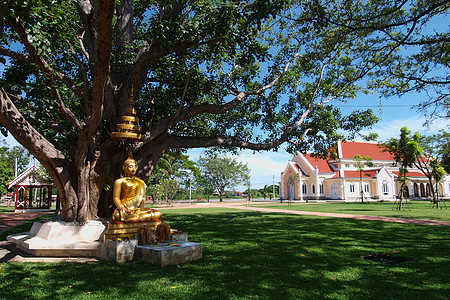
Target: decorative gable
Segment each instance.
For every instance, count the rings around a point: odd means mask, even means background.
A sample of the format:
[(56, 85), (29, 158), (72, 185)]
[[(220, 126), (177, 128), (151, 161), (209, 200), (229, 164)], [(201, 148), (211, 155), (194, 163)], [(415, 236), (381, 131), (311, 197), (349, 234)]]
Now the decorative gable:
[(8, 189), (14, 186), (19, 185), (29, 186), (38, 185), (51, 185), (52, 183), (44, 178), (43, 173), (36, 165), (34, 165), (29, 168), (19, 175), (8, 184)]

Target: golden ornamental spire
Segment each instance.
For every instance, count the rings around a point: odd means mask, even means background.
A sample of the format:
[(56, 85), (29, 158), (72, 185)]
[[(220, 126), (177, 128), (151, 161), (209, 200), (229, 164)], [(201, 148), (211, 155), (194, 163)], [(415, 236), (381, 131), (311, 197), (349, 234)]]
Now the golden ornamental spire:
[(123, 140), (132, 142), (136, 142), (141, 141), (144, 139), (141, 133), (141, 128), (142, 127), (138, 126), (139, 120), (136, 116), (136, 109), (134, 109), (134, 104), (135, 104), (133, 92), (133, 86), (131, 89), (130, 97), (128, 101), (128, 108), (126, 108), (123, 116), (122, 116), (119, 124), (117, 124), (116, 132), (112, 132), (112, 139)]

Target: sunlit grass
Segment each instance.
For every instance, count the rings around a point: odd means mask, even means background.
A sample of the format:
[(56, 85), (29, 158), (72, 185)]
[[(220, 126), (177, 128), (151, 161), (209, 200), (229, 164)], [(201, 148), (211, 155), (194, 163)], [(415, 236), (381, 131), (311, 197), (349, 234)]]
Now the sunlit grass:
[(3, 213), (14, 212), (15, 208), (15, 206), (14, 205), (8, 206), (4, 205), (6, 206), (1, 205), (3, 206), (0, 206), (0, 214)]
[(396, 209), (397, 206), (392, 202), (380, 202), (350, 203), (351, 202), (343, 203), (295, 203), (290, 205), (286, 202), (272, 205), (262, 205), (254, 204), (257, 206), (268, 208), (287, 209), (291, 210), (336, 213), (377, 216), (407, 218), (437, 220), (441, 220), (450, 221), (450, 209), (447, 209), (445, 206), (441, 209), (432, 208), (429, 201), (408, 201), (404, 209), (400, 210)]
[[(86, 298), (107, 299), (229, 299), (448, 299), (450, 284), (446, 276), (450, 271), (450, 259), (449, 248), (450, 228), (446, 227), (403, 224), (371, 221), (250, 212), (217, 208), (164, 210), (164, 218), (172, 227), (188, 233), (191, 241), (203, 243), (203, 259), (183, 265), (162, 268), (139, 262), (119, 264), (105, 262), (85, 264), (55, 263), (2, 263), (0, 271), (0, 298), (11, 299), (82, 299)], [(374, 254), (390, 254), (411, 260), (395, 265), (375, 262), (362, 258)]]

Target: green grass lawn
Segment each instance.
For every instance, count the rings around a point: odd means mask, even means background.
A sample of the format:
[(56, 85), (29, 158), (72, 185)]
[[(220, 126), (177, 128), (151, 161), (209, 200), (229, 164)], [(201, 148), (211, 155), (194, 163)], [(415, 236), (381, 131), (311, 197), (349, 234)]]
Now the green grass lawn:
[(0, 206), (0, 213), (14, 212), (15, 208), (13, 204), (12, 206)]
[(303, 211), (323, 212), (332, 213), (353, 214), (377, 216), (422, 219), (450, 221), (450, 209), (443, 208), (443, 209), (430, 208), (430, 201), (408, 201), (409, 208), (406, 205), (404, 210), (395, 209), (394, 202), (387, 202), (343, 203), (295, 203), (289, 206), (287, 202), (273, 205), (256, 205), (254, 206), (269, 208), (285, 209)]
[[(230, 299), (447, 299), (450, 294), (450, 253), (449, 249), (450, 227), (427, 226), (358, 220), (252, 212), (215, 208), (200, 209), (164, 210), (164, 218), (172, 227), (188, 233), (191, 241), (203, 243), (203, 258), (196, 262), (162, 268), (139, 262), (118, 264), (105, 262), (80, 264), (70, 263), (0, 263), (0, 298), (7, 299)], [(410, 260), (397, 264), (375, 262), (362, 258), (373, 254), (388, 254)]]

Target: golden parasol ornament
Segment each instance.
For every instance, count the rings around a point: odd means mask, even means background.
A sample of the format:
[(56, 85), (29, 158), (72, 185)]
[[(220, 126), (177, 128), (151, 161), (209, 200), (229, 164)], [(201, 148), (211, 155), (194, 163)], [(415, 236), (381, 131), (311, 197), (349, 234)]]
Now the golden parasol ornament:
[(112, 133), (112, 139), (128, 141), (133, 142), (139, 142), (145, 139), (141, 133), (141, 128), (139, 125), (139, 118), (136, 117), (137, 112), (134, 107), (135, 103), (133, 95), (133, 89), (132, 87), (130, 97), (128, 101), (128, 108), (125, 109), (124, 114), (121, 118), (119, 124), (117, 124), (116, 131)]

